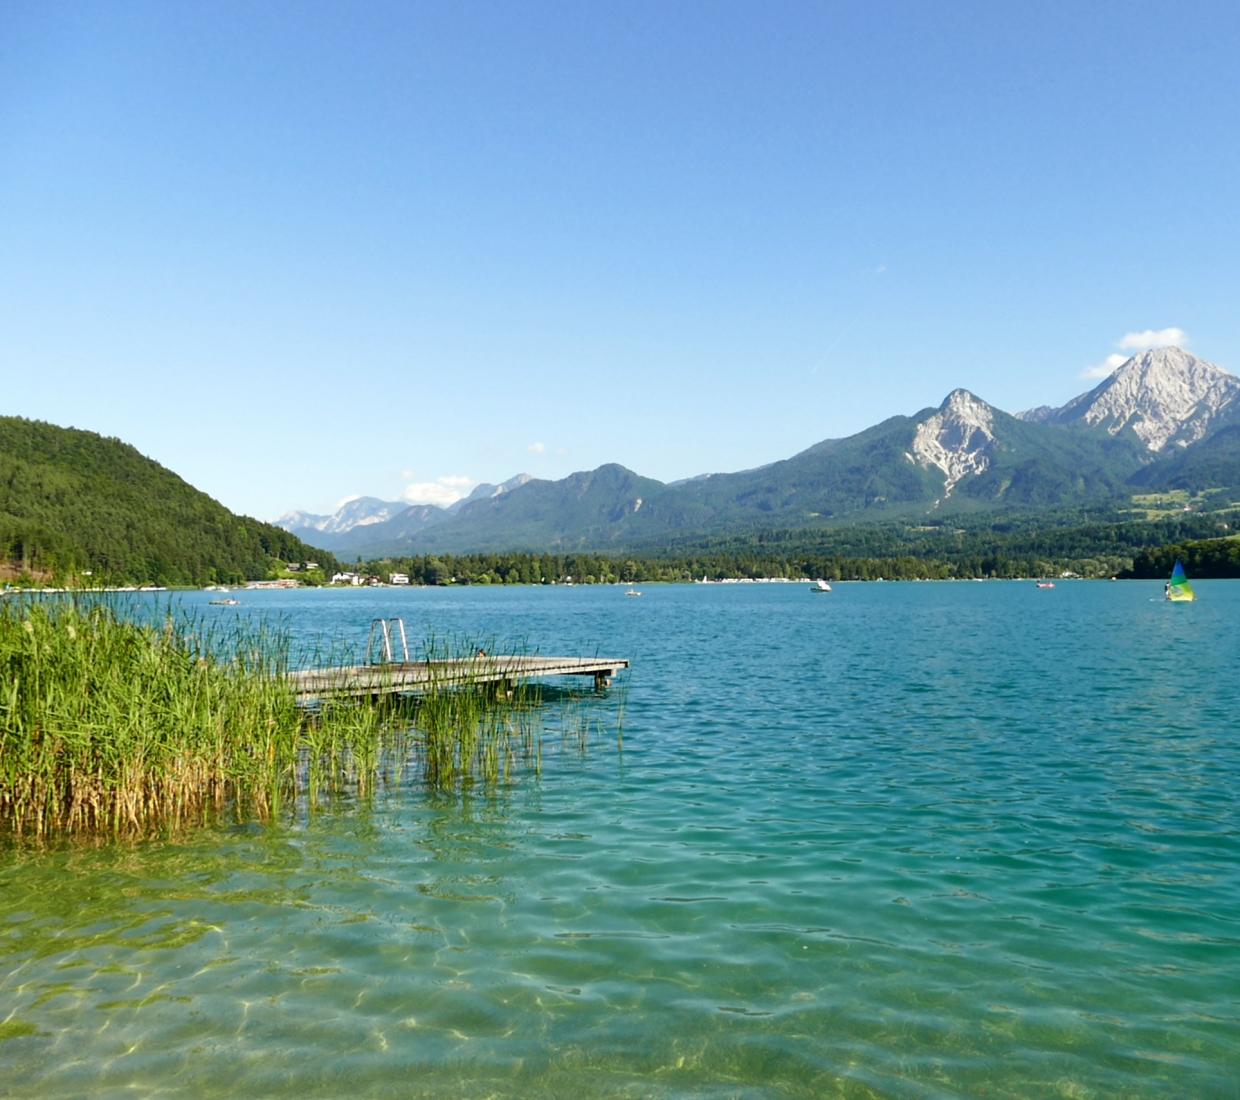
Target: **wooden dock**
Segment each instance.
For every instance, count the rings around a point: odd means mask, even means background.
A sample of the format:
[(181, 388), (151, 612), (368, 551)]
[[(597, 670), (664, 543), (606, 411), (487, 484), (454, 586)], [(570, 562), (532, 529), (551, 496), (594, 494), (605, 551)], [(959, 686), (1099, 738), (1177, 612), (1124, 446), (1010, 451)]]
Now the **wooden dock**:
[(500, 684), (508, 687), (520, 680), (558, 676), (593, 676), (596, 689), (605, 687), (618, 670), (630, 667), (628, 659), (524, 656), (481, 656), (448, 660), (392, 662), (299, 671), (287, 674), (295, 685), (299, 701), (342, 695), (422, 694), (428, 690), (480, 684)]

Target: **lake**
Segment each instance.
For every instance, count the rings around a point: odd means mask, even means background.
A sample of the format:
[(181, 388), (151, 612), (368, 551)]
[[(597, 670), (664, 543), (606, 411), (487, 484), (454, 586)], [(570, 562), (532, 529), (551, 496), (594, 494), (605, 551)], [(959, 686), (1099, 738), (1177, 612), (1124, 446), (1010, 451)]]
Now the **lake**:
[(290, 816), (276, 825), (209, 828), (177, 841), (0, 852), (0, 1093), (12, 1097), (1151, 1097), (1240, 1096), (1240, 645), (1240, 582), (1200, 581), (1195, 605), (1163, 603), (1161, 582), (1066, 582), (1042, 591), (1029, 582), (843, 584), (816, 596), (804, 584), (645, 586), (639, 600), (614, 587), (333, 590), (240, 593), (240, 608), (207, 607), (207, 593), (178, 597), (209, 615), (282, 614), (301, 639), (321, 633), (363, 644), (372, 616), (403, 616), (412, 639), (449, 634), (561, 653), (631, 657), (612, 692), (626, 695), (622, 740), (609, 725), (582, 745), (548, 735), (539, 776), (524, 770), (492, 793), (429, 794), (414, 775), (369, 802)]

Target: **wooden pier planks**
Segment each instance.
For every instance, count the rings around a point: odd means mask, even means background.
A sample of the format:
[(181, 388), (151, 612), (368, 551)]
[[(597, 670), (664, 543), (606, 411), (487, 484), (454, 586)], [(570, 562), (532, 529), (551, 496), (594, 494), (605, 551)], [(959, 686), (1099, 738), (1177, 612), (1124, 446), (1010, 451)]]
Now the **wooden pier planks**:
[(510, 682), (539, 677), (574, 675), (593, 675), (597, 687), (605, 686), (618, 670), (630, 667), (627, 659), (601, 658), (503, 656), (486, 656), (427, 662), (399, 662), (307, 670), (288, 673), (289, 679), (295, 684), (299, 701), (334, 695), (370, 695), (420, 693), (431, 687), (438, 688), (490, 683)]

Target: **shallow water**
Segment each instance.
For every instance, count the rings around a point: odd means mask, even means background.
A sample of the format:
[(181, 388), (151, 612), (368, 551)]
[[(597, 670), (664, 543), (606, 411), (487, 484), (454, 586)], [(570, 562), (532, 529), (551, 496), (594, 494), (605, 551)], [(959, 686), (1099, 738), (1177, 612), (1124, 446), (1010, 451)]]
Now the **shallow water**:
[(609, 588), (245, 592), (240, 609), (205, 607), (206, 614), (287, 613), (298, 632), (339, 631), (362, 642), (372, 615), (403, 615), (413, 639), (432, 631), (524, 642), (540, 651), (631, 656), (623, 742), (595, 737), (584, 754), (549, 744), (540, 777), (523, 776), (492, 797), (429, 797), (414, 780), (384, 798), (268, 828), (210, 829), (181, 842), (0, 855), (0, 1093), (7, 1096), (918, 1097), (1234, 1097), (1240, 1094), (1240, 735), (1240, 582), (1199, 582), (1196, 605), (1163, 604), (1160, 584), (1066, 582), (1051, 591), (1016, 582), (840, 585), (826, 597), (798, 585), (646, 587), (640, 601)]

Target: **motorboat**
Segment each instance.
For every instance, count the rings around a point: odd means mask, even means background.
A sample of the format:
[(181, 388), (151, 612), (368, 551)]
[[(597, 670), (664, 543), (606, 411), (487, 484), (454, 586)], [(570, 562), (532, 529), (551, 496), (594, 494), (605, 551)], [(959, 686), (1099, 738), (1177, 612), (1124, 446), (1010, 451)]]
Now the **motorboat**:
[(824, 580), (820, 579), (814, 582), (810, 587), (810, 591), (816, 593), (824, 593), (832, 591), (830, 584)]

